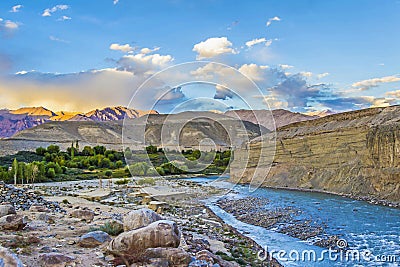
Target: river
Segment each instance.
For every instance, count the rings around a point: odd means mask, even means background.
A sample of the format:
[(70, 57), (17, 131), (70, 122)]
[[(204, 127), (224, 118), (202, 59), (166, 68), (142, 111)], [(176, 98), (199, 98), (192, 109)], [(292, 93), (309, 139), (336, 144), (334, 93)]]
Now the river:
[(342, 242), (346, 242), (348, 246), (346, 252), (334, 251), (312, 245), (310, 242), (300, 240), (278, 232), (238, 221), (233, 215), (226, 212), (216, 205), (217, 198), (212, 198), (205, 201), (207, 206), (211, 209), (222, 219), (265, 248), (285, 266), (400, 266), (400, 209), (374, 205), (365, 202), (328, 194), (264, 188), (260, 188), (253, 192), (250, 192), (248, 185), (234, 185), (225, 179), (218, 179), (214, 177), (204, 178), (191, 178), (187, 180), (223, 188), (233, 188), (232, 192), (224, 196), (229, 198), (258, 197), (270, 199), (268, 207), (272, 209), (276, 207), (291, 207), (302, 211), (300, 217), (309, 218), (325, 225), (325, 231), (329, 234), (340, 236)]

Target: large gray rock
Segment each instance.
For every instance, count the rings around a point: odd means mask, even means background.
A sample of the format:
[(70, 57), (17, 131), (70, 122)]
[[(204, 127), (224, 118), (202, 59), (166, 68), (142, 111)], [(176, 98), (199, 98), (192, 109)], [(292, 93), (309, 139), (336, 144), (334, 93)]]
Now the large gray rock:
[(154, 212), (154, 211), (147, 208), (142, 208), (144, 209), (135, 210), (130, 212), (126, 215), (124, 216), (123, 223), (124, 227), (124, 231), (128, 231), (136, 229), (147, 226), (152, 223), (163, 219), (160, 215)]
[(79, 246), (87, 248), (91, 248), (96, 247), (103, 244), (104, 243), (111, 240), (111, 238), (108, 234), (108, 233), (101, 231), (94, 231), (83, 235), (84, 236), (81, 236), (78, 242)]
[(164, 248), (159, 247), (155, 248), (150, 248), (146, 250), (144, 254), (146, 258), (155, 259), (164, 259), (168, 261), (169, 265), (169, 266), (180, 267), (187, 267), (189, 263), (190, 263), (192, 259), (189, 253), (187, 253), (184, 249), (180, 248)]
[(144, 251), (149, 248), (164, 247), (178, 247), (180, 243), (180, 232), (177, 226), (174, 222), (166, 220), (161, 220), (150, 224), (148, 226), (122, 233), (110, 242), (108, 246), (108, 250), (113, 254), (117, 255), (126, 254), (140, 253)]
[(1, 217), (11, 214), (16, 214), (16, 212), (14, 206), (10, 204), (3, 204), (1, 205), (0, 206), (0, 217)]
[(5, 248), (0, 246), (0, 267), (22, 267), (24, 266), (17, 256), (13, 253), (9, 251), (9, 250)]
[(22, 215), (12, 214), (8, 215), (7, 215), (0, 218), (0, 229), (5, 230), (11, 230), (16, 231), (21, 230), (25, 227), (27, 223), (25, 219)]
[(75, 259), (75, 257), (70, 256), (55, 252), (51, 252), (49, 253), (45, 253), (40, 255), (39, 258), (39, 262), (41, 265), (39, 266), (54, 267), (62, 267), (66, 266), (66, 263), (69, 263), (74, 261)]

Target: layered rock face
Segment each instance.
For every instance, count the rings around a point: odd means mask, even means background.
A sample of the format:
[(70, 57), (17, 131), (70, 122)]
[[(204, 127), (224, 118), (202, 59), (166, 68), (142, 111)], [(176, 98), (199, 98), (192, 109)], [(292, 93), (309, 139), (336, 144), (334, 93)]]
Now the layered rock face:
[[(314, 120), (291, 124), (277, 129), (276, 136), (276, 142), (261, 142), (259, 137), (234, 153), (235, 159), (231, 167), (231, 179), (236, 182), (247, 183), (254, 182), (263, 186), (300, 189), (309, 189), (349, 195), (354, 197), (374, 199), (400, 203), (400, 106), (391, 106), (393, 107), (368, 109), (337, 114)], [(246, 159), (248, 153), (251, 157), (244, 171), (240, 164)], [(264, 138), (271, 140), (275, 139), (275, 134), (267, 134)]]

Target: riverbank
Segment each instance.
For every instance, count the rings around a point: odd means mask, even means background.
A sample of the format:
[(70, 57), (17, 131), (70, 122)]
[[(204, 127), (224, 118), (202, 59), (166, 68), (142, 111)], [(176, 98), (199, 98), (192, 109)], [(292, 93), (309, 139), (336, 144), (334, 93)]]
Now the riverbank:
[[(280, 190), (292, 191), (305, 192), (318, 193), (331, 195), (343, 197), (366, 202), (370, 204), (384, 206), (394, 208), (400, 208), (400, 199), (399, 202), (394, 202), (386, 200), (383, 200), (377, 199), (371, 196), (359, 196), (351, 194), (339, 193), (330, 191), (314, 189), (302, 188), (279, 187), (275, 186), (269, 186), (263, 185), (259, 188), (264, 188)], [(249, 183), (237, 183), (242, 185), (246, 185)]]
[[(9, 231), (1, 232), (0, 237), (1, 244), (15, 253), (20, 260), (27, 266), (51, 266), (51, 260), (61, 261), (70, 266), (117, 266), (122, 264), (115, 255), (108, 253), (106, 244), (90, 247), (82, 246), (81, 238), (97, 229), (107, 229), (111, 222), (116, 225), (122, 225), (124, 219), (130, 211), (148, 207), (157, 211), (164, 219), (174, 222), (178, 225), (182, 238), (179, 247), (192, 257), (192, 267), (201, 266), (201, 261), (228, 267), (243, 266), (282, 266), (275, 260), (262, 261), (257, 258), (257, 254), (262, 248), (256, 243), (225, 223), (200, 201), (211, 196), (224, 194), (224, 190), (214, 188), (183, 180), (171, 181), (164, 179), (156, 179), (156, 184), (150, 187), (164, 193), (157, 196), (152, 196), (146, 193), (146, 185), (140, 186), (133, 184), (117, 186), (113, 182), (110, 186), (104, 183), (103, 188), (99, 188), (99, 181), (91, 180), (87, 181), (40, 184), (26, 190), (53, 203), (59, 203), (61, 212), (54, 212), (45, 206), (36, 211), (24, 206), (16, 211), (16, 217), (25, 219), (23, 227)], [(134, 265), (138, 266), (159, 266), (157, 265)], [(13, 196), (17, 202), (19, 196)], [(185, 194), (177, 193), (185, 190)], [(112, 239), (117, 237), (110, 234)]]

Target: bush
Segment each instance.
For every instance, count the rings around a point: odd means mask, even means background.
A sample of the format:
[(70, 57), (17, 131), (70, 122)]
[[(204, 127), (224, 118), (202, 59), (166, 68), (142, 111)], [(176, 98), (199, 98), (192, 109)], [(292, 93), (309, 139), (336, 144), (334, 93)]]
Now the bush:
[(112, 222), (107, 222), (103, 225), (98, 228), (90, 228), (89, 231), (97, 231), (99, 230), (107, 233), (112, 236), (116, 236), (120, 234), (124, 231), (123, 228), (122, 224), (119, 223), (114, 221), (110, 221)]
[(115, 181), (115, 184), (118, 185), (124, 185), (129, 183), (130, 181), (130, 179), (122, 179)]
[(87, 169), (90, 171), (94, 171), (95, 170), (95, 166), (91, 166)]
[(155, 179), (153, 178), (148, 177), (150, 178), (144, 178), (136, 180), (136, 183), (139, 185), (153, 185), (154, 187), (155, 183)]
[(55, 178), (56, 177), (56, 173), (54, 169), (55, 168), (49, 168), (47, 172), (47, 177), (51, 178)]
[(112, 171), (111, 170), (107, 170), (106, 172), (105, 170), (105, 177), (106, 175), (109, 179), (112, 175)]

